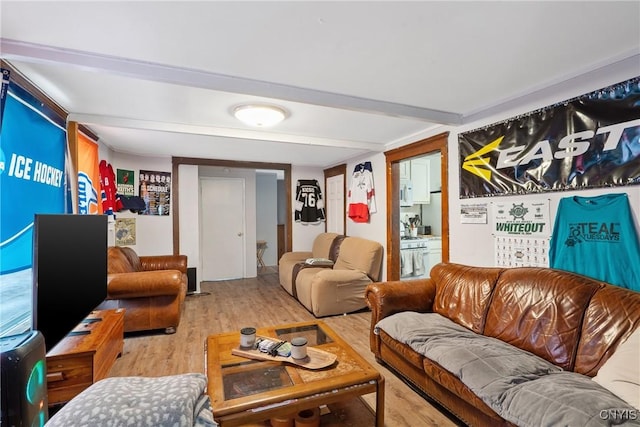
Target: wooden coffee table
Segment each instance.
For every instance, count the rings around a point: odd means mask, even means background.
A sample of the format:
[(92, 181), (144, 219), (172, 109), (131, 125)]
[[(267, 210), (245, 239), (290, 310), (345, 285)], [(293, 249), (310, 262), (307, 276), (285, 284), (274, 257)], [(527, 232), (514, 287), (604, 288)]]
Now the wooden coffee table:
[(384, 427), (384, 377), (322, 321), (307, 322), (281, 325), (258, 329), (258, 335), (277, 338), (288, 341), (297, 336), (305, 336), (310, 345), (335, 354), (338, 358), (332, 366), (317, 370), (310, 370), (284, 362), (251, 360), (231, 353), (232, 349), (239, 346), (240, 338), (239, 331), (209, 336), (205, 346), (209, 395), (215, 420), (222, 426), (238, 426), (279, 416), (295, 415), (300, 411), (376, 392), (376, 427)]

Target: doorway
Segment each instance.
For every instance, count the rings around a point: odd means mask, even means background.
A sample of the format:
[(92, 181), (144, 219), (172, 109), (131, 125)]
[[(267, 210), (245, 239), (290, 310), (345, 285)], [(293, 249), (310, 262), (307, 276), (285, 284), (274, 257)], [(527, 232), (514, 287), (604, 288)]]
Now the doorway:
[(446, 263), (449, 259), (448, 185), (448, 155), (447, 144), (449, 132), (447, 132), (396, 149), (385, 152), (387, 168), (387, 273), (387, 280), (400, 280), (401, 276), (400, 266), (401, 226), (402, 219), (400, 206), (401, 194), (401, 180), (407, 172), (400, 166), (404, 166), (407, 160), (421, 158), (439, 153), (440, 159), (440, 182), (441, 186), (439, 196), (441, 200), (440, 215), (440, 220), (442, 248), (442, 261)]
[[(280, 170), (284, 172), (282, 188), (284, 209), (283, 222), (282, 226), (278, 226), (282, 237), (278, 244), (278, 251), (287, 252), (292, 249), (292, 216), (287, 212), (293, 212), (291, 193), (291, 164), (238, 161), (215, 159), (172, 157), (172, 199), (173, 219), (172, 223), (173, 233), (173, 254), (181, 254), (180, 219), (181, 214), (180, 191), (182, 185), (180, 170), (181, 166), (213, 167), (247, 169)], [(201, 260), (200, 245), (198, 242), (195, 259)], [(198, 283), (202, 280), (201, 265), (198, 265)], [(191, 187), (188, 183), (187, 200), (191, 200)], [(186, 182), (190, 183), (192, 178), (187, 174)], [(183, 209), (191, 209), (191, 205), (184, 205)], [(199, 235), (194, 240), (192, 236), (188, 238), (199, 242)], [(193, 218), (190, 214), (186, 218)], [(256, 242), (250, 242), (250, 246)]]

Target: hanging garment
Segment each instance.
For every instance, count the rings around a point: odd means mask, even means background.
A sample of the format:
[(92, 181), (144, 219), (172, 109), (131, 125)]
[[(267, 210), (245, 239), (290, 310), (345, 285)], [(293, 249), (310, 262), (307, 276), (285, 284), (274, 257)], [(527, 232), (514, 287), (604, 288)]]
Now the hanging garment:
[(102, 205), (104, 214), (112, 215), (122, 209), (122, 204), (117, 193), (115, 175), (112, 166), (104, 160), (101, 160), (99, 164), (99, 170), (101, 185)]
[(413, 252), (413, 268), (415, 276), (421, 276), (425, 274), (424, 257), (424, 253), (423, 249), (415, 249)]
[(296, 189), (295, 208), (295, 221), (303, 223), (317, 223), (325, 221), (324, 203), (322, 197), (321, 190), (317, 180), (298, 180)]
[(401, 267), (401, 276), (407, 276), (412, 275), (413, 271), (413, 254), (411, 250), (406, 249), (400, 251)]
[(550, 267), (577, 273), (633, 290), (640, 291), (640, 245), (626, 194), (609, 194), (601, 196), (587, 197), (574, 196), (561, 199), (559, 203), (549, 250)]
[(351, 184), (348, 193), (348, 215), (354, 222), (363, 223), (368, 222), (371, 214), (376, 212), (375, 193), (373, 181), (373, 174), (371, 162), (364, 162), (355, 166), (352, 176)]

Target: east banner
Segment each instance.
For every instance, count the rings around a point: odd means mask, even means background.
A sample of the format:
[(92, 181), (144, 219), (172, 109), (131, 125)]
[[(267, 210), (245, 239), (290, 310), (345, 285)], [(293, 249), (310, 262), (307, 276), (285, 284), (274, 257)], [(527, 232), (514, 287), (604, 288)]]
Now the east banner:
[(99, 161), (98, 144), (94, 142), (82, 134), (78, 132), (78, 212), (81, 214), (103, 214), (102, 201), (100, 195), (100, 184)]
[(627, 81), (517, 117), (479, 129), (459, 134), (460, 170), (460, 198), (474, 197), (523, 194), (640, 184), (640, 76)]

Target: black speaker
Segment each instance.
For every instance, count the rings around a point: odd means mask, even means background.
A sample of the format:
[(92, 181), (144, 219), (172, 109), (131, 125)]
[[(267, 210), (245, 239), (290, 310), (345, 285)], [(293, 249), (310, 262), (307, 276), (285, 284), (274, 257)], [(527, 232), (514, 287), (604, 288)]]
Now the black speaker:
[(1, 379), (0, 390), (1, 400), (0, 423), (1, 427), (29, 427), (44, 426), (48, 418), (47, 386), (46, 379), (46, 357), (45, 342), (41, 332), (33, 331), (27, 333), (0, 339), (1, 359), (0, 363)]
[(196, 269), (195, 267), (193, 268), (187, 268), (187, 275), (188, 283), (187, 294), (191, 294), (195, 292), (196, 292), (197, 288), (196, 279)]

